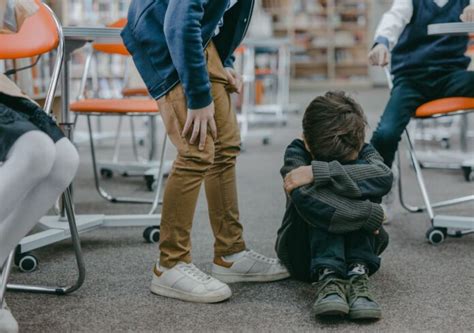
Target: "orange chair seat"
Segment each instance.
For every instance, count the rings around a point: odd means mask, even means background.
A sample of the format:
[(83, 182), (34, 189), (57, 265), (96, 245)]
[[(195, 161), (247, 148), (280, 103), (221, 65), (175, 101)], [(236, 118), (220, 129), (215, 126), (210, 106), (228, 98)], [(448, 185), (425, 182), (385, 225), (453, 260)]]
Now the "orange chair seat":
[(145, 88), (124, 88), (122, 91), (122, 95), (125, 97), (142, 96), (149, 96), (148, 90)]
[(274, 73), (271, 68), (259, 68), (255, 70), (255, 74), (258, 75), (262, 76), (265, 75), (270, 75), (274, 74)]
[(130, 114), (151, 113), (155, 113), (159, 112), (157, 102), (152, 99), (85, 99), (72, 103), (70, 106), (70, 111), (78, 113), (92, 113), (115, 114)]
[(436, 116), (440, 116), (464, 110), (474, 110), (474, 98), (462, 97), (452, 97), (448, 98), (444, 98), (435, 100), (424, 104), (417, 108), (415, 116), (417, 118), (426, 118)]

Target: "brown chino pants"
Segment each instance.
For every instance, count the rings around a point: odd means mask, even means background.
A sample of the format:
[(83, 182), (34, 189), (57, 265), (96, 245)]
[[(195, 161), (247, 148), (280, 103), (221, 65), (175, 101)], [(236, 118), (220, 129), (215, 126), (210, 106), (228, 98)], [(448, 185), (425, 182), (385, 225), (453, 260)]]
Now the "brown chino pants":
[(242, 236), (242, 226), (239, 222), (239, 215), (236, 184), (235, 163), (240, 151), (240, 135), (236, 115), (232, 110), (230, 96), (227, 90), (228, 83), (222, 63), (212, 42), (205, 50), (215, 109), (215, 118), (217, 129), (217, 140), (208, 134), (204, 150), (199, 152), (197, 144), (189, 144), (189, 137), (185, 138), (181, 136), (187, 115), (187, 104), (182, 85), (176, 86), (165, 96), (157, 101), (169, 138), (179, 151), (166, 184), (163, 202), (160, 243), (160, 266), (170, 268), (180, 261), (187, 263), (191, 262), (191, 228), (201, 184), (204, 181), (210, 221), (215, 240), (214, 253), (216, 257), (236, 253), (246, 249)]

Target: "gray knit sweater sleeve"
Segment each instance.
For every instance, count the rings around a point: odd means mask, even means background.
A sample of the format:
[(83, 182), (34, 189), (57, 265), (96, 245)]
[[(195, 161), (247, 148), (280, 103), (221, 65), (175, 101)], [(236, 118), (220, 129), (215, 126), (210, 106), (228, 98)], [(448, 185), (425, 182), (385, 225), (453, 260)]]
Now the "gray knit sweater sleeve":
[[(372, 233), (380, 228), (383, 220), (384, 214), (381, 206), (369, 200), (355, 199), (337, 192), (333, 187), (313, 183), (296, 189), (291, 192), (290, 197), (291, 202), (297, 210), (299, 215), (308, 223), (335, 233), (346, 233), (361, 229), (365, 230)], [(313, 162), (310, 154), (305, 150), (304, 143), (300, 140), (294, 140), (287, 149), (285, 153), (284, 165), (281, 170), (282, 177), (285, 177), (287, 173), (294, 169), (304, 165), (309, 165)], [(353, 186), (356, 193), (355, 185), (351, 184), (346, 186), (343, 182), (340, 188)], [(332, 173), (328, 170), (329, 178)], [(352, 172), (345, 170), (350, 174)], [(354, 179), (358, 179), (356, 175)]]
[(311, 161), (314, 178), (314, 183), (316, 187), (328, 187), (338, 194), (351, 198), (380, 198), (389, 192), (392, 186), (393, 178), (390, 168), (385, 165), (382, 158), (371, 144), (365, 144), (359, 155), (357, 160), (349, 164), (343, 164), (337, 161), (326, 162), (322, 161)]

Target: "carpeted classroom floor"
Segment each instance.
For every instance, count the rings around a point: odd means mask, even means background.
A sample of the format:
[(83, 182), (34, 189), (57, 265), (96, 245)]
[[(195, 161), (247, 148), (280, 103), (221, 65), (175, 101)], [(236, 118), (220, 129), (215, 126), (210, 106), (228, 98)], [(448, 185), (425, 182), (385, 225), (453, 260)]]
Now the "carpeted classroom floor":
[[(149, 288), (151, 270), (157, 254), (157, 244), (146, 244), (142, 236), (143, 228), (125, 228), (101, 229), (82, 234), (82, 243), (87, 269), (87, 278), (82, 288), (69, 296), (52, 296), (21, 293), (7, 293), (7, 301), (18, 321), (22, 332), (92, 332), (259, 331), (417, 332), (424, 331), (455, 332), (474, 332), (474, 235), (448, 240), (439, 246), (431, 246), (424, 237), (430, 222), (425, 214), (409, 214), (397, 206), (394, 219), (387, 227), (392, 242), (384, 254), (380, 271), (371, 278), (372, 289), (383, 309), (383, 319), (375, 323), (353, 323), (346, 319), (318, 321), (311, 313), (314, 291), (314, 286), (291, 280), (264, 284), (232, 284), (233, 297), (228, 302), (212, 305), (193, 304), (151, 295)], [(279, 170), (286, 145), (300, 134), (301, 113), (289, 115), (287, 127), (273, 129), (272, 143), (264, 147), (258, 138), (250, 138), (238, 162), (238, 185), (241, 215), (248, 247), (269, 256), (274, 256), (275, 236), (283, 215), (285, 202)], [(38, 271), (29, 274), (21, 273), (15, 267), (10, 281), (37, 284), (66, 283), (74, 279), (76, 272), (69, 241), (65, 241), (34, 252), (40, 260)], [(104, 213), (109, 214), (147, 213), (148, 206), (108, 204), (96, 194), (93, 183), (88, 147), (86, 142), (79, 146), (82, 160), (75, 187), (76, 210), (78, 214)], [(195, 218), (193, 233), (193, 262), (206, 272), (210, 272), (213, 240), (208, 220), (205, 198), (201, 195)], [(466, 183), (459, 171), (426, 170), (426, 181), (434, 199), (474, 193), (474, 183)], [(372, 130), (374, 128), (388, 96), (387, 89), (372, 89), (352, 92), (366, 110)], [(117, 176), (104, 182), (108, 189), (134, 195), (149, 195), (141, 178), (124, 178)], [(420, 203), (420, 197), (413, 174), (405, 159), (403, 166), (408, 194), (407, 198)], [(306, 91), (292, 93), (292, 98), (303, 110), (312, 97), (321, 92)], [(474, 215), (473, 203), (442, 211), (468, 216)], [(104, 157), (111, 153), (111, 144), (104, 144), (99, 150)], [(79, 129), (84, 128), (84, 122), (79, 122)]]

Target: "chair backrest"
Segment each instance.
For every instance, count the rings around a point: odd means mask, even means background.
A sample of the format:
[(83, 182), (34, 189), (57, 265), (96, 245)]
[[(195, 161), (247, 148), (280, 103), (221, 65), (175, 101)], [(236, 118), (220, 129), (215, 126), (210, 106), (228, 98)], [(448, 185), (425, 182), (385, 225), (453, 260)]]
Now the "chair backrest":
[[(128, 51), (123, 43), (94, 43), (93, 46), (94, 50), (100, 52), (108, 54), (115, 54), (119, 55), (128, 56), (130, 55)], [(127, 24), (127, 20), (126, 18), (122, 18), (108, 25), (107, 26), (107, 27), (114, 28), (123, 28)]]
[(39, 6), (38, 12), (26, 19), (19, 32), (12, 34), (4, 34), (0, 35), (0, 59), (15, 59), (33, 57), (49, 52), (57, 48), (61, 39), (56, 20), (47, 6), (42, 4), (40, 0), (35, 0)]
[(38, 12), (25, 20), (19, 32), (12, 34), (4, 34), (0, 35), (0, 59), (17, 59), (34, 57), (57, 49), (57, 54), (48, 90), (46, 94), (45, 103), (43, 108), (46, 113), (51, 113), (55, 92), (57, 88), (60, 74), (64, 57), (64, 38), (61, 25), (51, 9), (39, 0), (35, 0), (39, 7)]

